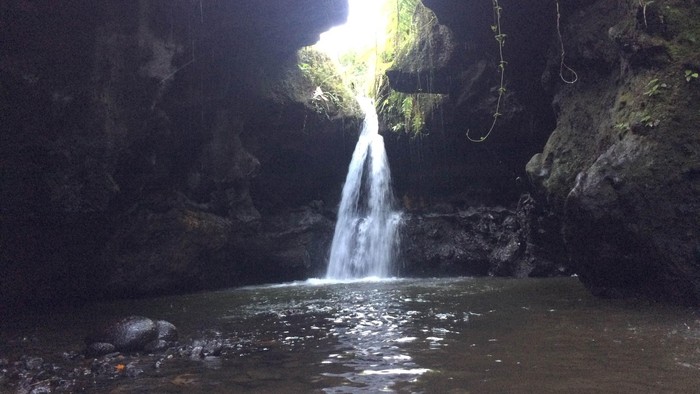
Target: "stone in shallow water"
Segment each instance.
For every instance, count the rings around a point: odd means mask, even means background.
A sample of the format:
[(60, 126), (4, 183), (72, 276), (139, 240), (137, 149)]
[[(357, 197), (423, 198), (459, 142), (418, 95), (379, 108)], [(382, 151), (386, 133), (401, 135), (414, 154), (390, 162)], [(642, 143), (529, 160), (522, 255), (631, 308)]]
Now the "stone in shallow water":
[(158, 339), (153, 341), (152, 341), (145, 345), (144, 350), (148, 351), (149, 352), (153, 352), (165, 350), (169, 346), (169, 342), (162, 340)]
[(168, 342), (173, 342), (178, 340), (178, 335), (177, 328), (171, 323), (167, 321), (163, 320), (156, 321), (156, 326), (158, 335), (158, 339)]
[(32, 357), (25, 360), (24, 361), (25, 367), (29, 370), (40, 370), (43, 364), (43, 359), (39, 357)]
[(88, 345), (87, 353), (93, 355), (100, 355), (115, 351), (161, 350), (167, 347), (171, 343), (177, 340), (178, 335), (175, 326), (168, 322), (163, 320), (155, 321), (146, 317), (136, 316), (129, 316), (108, 323), (86, 338), (86, 342)]
[(99, 342), (89, 343), (86, 352), (88, 356), (97, 356), (107, 354), (115, 351), (115, 346), (110, 343)]

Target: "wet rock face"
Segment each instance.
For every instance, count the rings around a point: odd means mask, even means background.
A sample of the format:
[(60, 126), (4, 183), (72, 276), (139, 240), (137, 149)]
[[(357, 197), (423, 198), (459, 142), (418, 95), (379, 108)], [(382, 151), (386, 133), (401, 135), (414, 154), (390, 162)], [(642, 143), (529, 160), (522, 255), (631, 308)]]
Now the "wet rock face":
[[(542, 221), (544, 214), (530, 195), (523, 195), (516, 209), (509, 209), (502, 207), (470, 207), (462, 209), (445, 203), (437, 209), (431, 209), (432, 213), (409, 212), (405, 214), (402, 226), (401, 251), (399, 271), (401, 275), (418, 276), (450, 275), (532, 277), (545, 277), (566, 275), (571, 273), (563, 264), (555, 260), (560, 251), (553, 249), (544, 249), (537, 245), (543, 245), (545, 236), (556, 237), (556, 228)], [(555, 243), (548, 246), (556, 249)]]
[(697, 250), (698, 240), (697, 227), (700, 221), (697, 203), (697, 188), (692, 178), (672, 170), (660, 177), (658, 162), (677, 156), (665, 147), (635, 136), (630, 136), (600, 155), (591, 167), (581, 172), (566, 201), (564, 235), (583, 282), (596, 294), (613, 297), (639, 295), (693, 305), (700, 302), (700, 276)]
[[(493, 87), (498, 85), (493, 59), (499, 59), (490, 26), (492, 19), (491, 2), (444, 0), (423, 0), (436, 15), (438, 23), (450, 29), (449, 37), (433, 26), (422, 33), (411, 61), (397, 62), (389, 76), (393, 87), (416, 94), (421, 90), (403, 81), (420, 81), (422, 75), (433, 75), (439, 83), (445, 63), (460, 71), (447, 92), (442, 87), (435, 91), (447, 94), (426, 122), (431, 133), (415, 143), (387, 137), (388, 152), (394, 167), (409, 168), (408, 175), (397, 174), (395, 180), (399, 195), (454, 193), (472, 188), (477, 205), (490, 190), (512, 202), (512, 180), (524, 169), (548, 215), (539, 217), (560, 227), (561, 235), (542, 237), (533, 245), (559, 244), (557, 261), (566, 261), (593, 293), (610, 296), (638, 295), (685, 304), (700, 303), (700, 266), (697, 253), (700, 210), (697, 203), (698, 123), (696, 80), (691, 75), (700, 68), (700, 58), (696, 47), (698, 3), (671, 0), (651, 2), (559, 1), (560, 20), (553, 2), (502, 0), (502, 27), (507, 35), (506, 68), (507, 92), (504, 111), (489, 142), (474, 148), (462, 143), (465, 130), (484, 129), (493, 109)], [(428, 249), (434, 261), (459, 261), (478, 247), (460, 248), (445, 243), (436, 235), (439, 247)], [(507, 260), (518, 248), (516, 242), (507, 242), (492, 256)], [(453, 217), (437, 231), (459, 237), (460, 221)], [(432, 53), (424, 44), (432, 38), (437, 42), (455, 42), (442, 53)], [(566, 66), (562, 64), (560, 44), (564, 46)], [(495, 250), (488, 241), (478, 248)], [(466, 246), (482, 237), (460, 242)], [(433, 228), (420, 231), (429, 237)], [(484, 272), (488, 263), (474, 269)], [(412, 161), (418, 151), (421, 159)]]
[[(0, 234), (4, 241), (0, 256), (0, 293), (9, 301), (0, 307), (75, 298), (137, 296), (234, 285), (247, 282), (236, 258), (242, 228), (251, 229), (274, 207), (278, 213), (327, 196), (319, 181), (307, 190), (299, 183), (286, 200), (276, 192), (251, 194), (251, 182), (255, 177), (258, 185), (276, 184), (273, 178), (289, 166), (269, 164), (289, 152), (309, 159), (309, 166), (328, 169), (312, 158), (319, 148), (313, 136), (322, 131), (327, 141), (325, 154), (338, 160), (347, 149), (332, 149), (344, 133), (343, 113), (332, 121), (312, 109), (307, 101), (313, 91), (285, 92), (289, 75), (301, 72), (296, 64), (296, 50), (317, 40), (320, 33), (347, 18), (347, 0), (301, 1), (202, 2), (153, 0), (121, 2), (81, 1), (58, 8), (22, 1), (1, 4), (0, 34), (14, 39), (3, 40), (0, 49), (5, 55), (0, 62), (2, 116)], [(308, 175), (334, 187), (343, 180), (334, 170)], [(289, 146), (281, 149), (264, 147), (269, 143)], [(286, 181), (285, 188), (293, 187), (294, 181)]]
[(275, 282), (307, 279), (311, 277), (319, 277), (324, 276), (333, 235), (335, 220), (332, 212), (328, 212), (320, 201), (315, 201), (311, 205), (265, 217), (257, 228), (249, 228), (236, 242), (241, 276), (249, 278), (249, 282)]
[[(640, 3), (620, 4), (598, 1), (574, 11), (578, 17), (565, 19), (562, 33), (566, 36), (568, 64), (579, 73), (579, 81), (573, 86), (555, 86), (555, 105), (558, 115), (558, 122), (542, 153), (533, 157), (527, 167), (530, 177), (560, 216), (569, 259), (584, 284), (596, 294), (609, 297), (640, 296), (692, 305), (700, 304), (700, 266), (697, 253), (700, 223), (697, 168), (700, 168), (697, 102), (699, 91), (690, 81), (684, 79), (681, 70), (698, 68), (700, 61), (696, 46), (682, 37), (698, 34), (697, 24), (687, 19), (700, 13), (697, 3), (668, 1), (649, 3), (646, 8)], [(553, 61), (543, 80), (551, 82), (558, 72), (558, 62)]]
[(124, 220), (115, 230), (112, 237), (105, 247), (105, 252), (115, 264), (100, 284), (102, 292), (118, 298), (120, 294), (129, 294), (135, 296), (166, 293), (170, 290), (186, 291), (201, 288), (221, 286), (233, 277), (235, 271), (227, 268), (231, 261), (227, 258), (232, 228), (230, 220), (214, 214), (202, 212), (194, 208), (174, 207), (164, 212), (155, 212), (145, 209), (138, 210)]
[(463, 51), (451, 30), (438, 22), (434, 15), (429, 9), (419, 5), (414, 20), (415, 25), (420, 26), (425, 30), (416, 38), (417, 42), (404, 52), (397, 55), (396, 65), (385, 72), (390, 81), (392, 89), (402, 92), (419, 92), (448, 94), (452, 91), (458, 75), (462, 71), (460, 67), (462, 62)]
[(524, 177), (524, 167), (532, 155), (538, 152), (554, 126), (551, 93), (542, 86), (541, 77), (547, 63), (547, 53), (556, 21), (554, 3), (534, 1), (502, 1), (503, 33), (507, 35), (505, 91), (497, 125), (486, 144), (475, 144), (466, 138), (467, 133), (477, 140), (488, 131), (494, 118), (500, 82), (498, 44), (491, 29), (493, 18), (492, 2), (479, 1), (425, 0), (424, 4), (429, 9), (420, 12), (416, 18), (419, 29), (414, 45), (398, 57), (387, 75), (391, 88), (404, 93), (421, 95), (413, 98), (413, 102), (430, 102), (428, 95), (441, 94), (434, 107), (424, 114), (426, 130), (417, 138), (385, 132), (387, 151), (393, 170), (393, 180), (399, 196), (444, 197), (460, 193), (473, 195), (476, 204), (515, 205), (520, 194), (527, 191), (517, 180)]

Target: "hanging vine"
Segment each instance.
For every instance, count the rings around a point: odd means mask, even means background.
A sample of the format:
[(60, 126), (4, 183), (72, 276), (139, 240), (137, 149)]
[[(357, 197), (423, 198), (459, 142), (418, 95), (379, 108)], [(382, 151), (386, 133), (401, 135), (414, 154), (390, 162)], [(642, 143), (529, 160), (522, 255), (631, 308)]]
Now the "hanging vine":
[(494, 22), (491, 28), (494, 33), (494, 37), (498, 43), (499, 55), (499, 60), (498, 69), (500, 77), (498, 92), (498, 96), (491, 126), (485, 134), (477, 139), (470, 136), (470, 130), (468, 129), (466, 133), (467, 139), (472, 142), (482, 142), (486, 140), (494, 129), (499, 117), (503, 115), (500, 112), (503, 97), (506, 91), (505, 84), (505, 65), (508, 63), (504, 60), (503, 53), (503, 49), (505, 42), (506, 34), (503, 33), (501, 27), (501, 19), (502, 7), (499, 5), (498, 0), (492, 0), (494, 17)]
[[(569, 84), (575, 84), (578, 80), (578, 76), (576, 72), (565, 63), (565, 51), (561, 32), (560, 23), (561, 17), (559, 1), (555, 0), (556, 4), (557, 22), (556, 24), (558, 37), (560, 45), (560, 66), (559, 75), (562, 81)], [(573, 77), (572, 79), (568, 79), (564, 77), (564, 70), (567, 70)]]
[[(471, 130), (467, 130), (466, 135), (467, 139), (472, 142), (483, 142), (488, 138), (494, 129), (499, 117), (503, 116), (500, 112), (504, 95), (506, 91), (505, 84), (505, 65), (508, 63), (504, 60), (503, 53), (503, 48), (505, 44), (506, 34), (502, 33), (501, 23), (502, 9), (497, 0), (492, 0), (494, 17), (494, 22), (491, 28), (498, 43), (499, 52), (499, 60), (498, 69), (500, 77), (498, 92), (498, 96), (491, 126), (485, 134), (477, 139), (470, 135)], [(557, 31), (560, 47), (560, 66), (559, 75), (562, 81), (569, 84), (575, 84), (578, 80), (578, 75), (575, 70), (568, 66), (565, 61), (565, 52), (561, 29), (561, 16), (559, 0), (555, 0), (556, 6), (556, 23)], [(564, 76), (565, 71), (569, 73), (573, 77), (569, 78)]]

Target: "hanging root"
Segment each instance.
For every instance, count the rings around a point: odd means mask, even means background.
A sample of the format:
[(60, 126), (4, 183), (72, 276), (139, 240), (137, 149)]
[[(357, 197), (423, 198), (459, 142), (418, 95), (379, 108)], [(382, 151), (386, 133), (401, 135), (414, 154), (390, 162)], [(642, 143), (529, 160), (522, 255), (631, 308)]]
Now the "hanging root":
[[(561, 31), (560, 23), (561, 17), (559, 1), (556, 1), (557, 21), (556, 25), (560, 46), (560, 68), (559, 75), (562, 81), (569, 84), (575, 84), (578, 80), (578, 76), (576, 72), (565, 63), (565, 51)], [(572, 79), (568, 79), (564, 77), (564, 70), (568, 71), (573, 77)]]

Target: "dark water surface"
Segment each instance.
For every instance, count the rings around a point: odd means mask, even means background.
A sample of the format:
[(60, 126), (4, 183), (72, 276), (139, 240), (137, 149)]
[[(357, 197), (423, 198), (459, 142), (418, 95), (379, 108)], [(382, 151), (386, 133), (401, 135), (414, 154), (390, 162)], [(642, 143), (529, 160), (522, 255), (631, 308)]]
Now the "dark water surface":
[(603, 300), (592, 297), (575, 278), (536, 280), (453, 278), (328, 284), (322, 282), (246, 288), (148, 300), (101, 304), (54, 315), (19, 318), (0, 324), (0, 355), (11, 359), (22, 354), (38, 355), (49, 361), (67, 350), (81, 351), (83, 337), (94, 324), (105, 317), (134, 314), (169, 320), (178, 327), (183, 345), (203, 335), (215, 336), (228, 345), (219, 356), (198, 360), (177, 356), (163, 360), (158, 369), (144, 361), (142, 375), (86, 384), (87, 392), (227, 393), (232, 392), (284, 393), (327, 392), (526, 393), (675, 393), (700, 392), (700, 318), (695, 310), (636, 301)]

